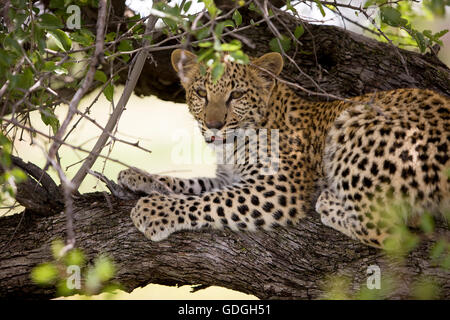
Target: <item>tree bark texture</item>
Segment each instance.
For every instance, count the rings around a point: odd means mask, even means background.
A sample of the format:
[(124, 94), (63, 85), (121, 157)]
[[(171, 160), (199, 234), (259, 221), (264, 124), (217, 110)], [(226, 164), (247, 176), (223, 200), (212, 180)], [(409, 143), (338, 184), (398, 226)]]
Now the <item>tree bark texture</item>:
[[(365, 284), (367, 266), (375, 264), (380, 266), (382, 275), (395, 269), (401, 277), (401, 286), (391, 293), (391, 298), (408, 298), (410, 283), (422, 275), (433, 277), (442, 287), (440, 298), (450, 299), (450, 274), (429, 262), (429, 251), (434, 239), (450, 236), (448, 228), (442, 223), (438, 223), (434, 235), (422, 241), (420, 246), (409, 254), (404, 265), (391, 264), (381, 251), (360, 244), (321, 224), (318, 215), (312, 211), (297, 227), (277, 229), (273, 232), (237, 233), (227, 231), (180, 232), (159, 243), (148, 241), (133, 225), (128, 215), (136, 200), (119, 200), (108, 194), (94, 193), (76, 196), (74, 218), (77, 246), (83, 249), (90, 260), (100, 253), (108, 253), (118, 265), (117, 280), (128, 290), (151, 283), (171, 285), (198, 284), (220, 286), (255, 295), (260, 298), (311, 299), (321, 298), (325, 276), (340, 273), (351, 275), (354, 289)], [(313, 78), (326, 93), (347, 97), (376, 91), (407, 87), (429, 88), (450, 96), (450, 70), (434, 56), (399, 50), (406, 62), (406, 67), (392, 46), (331, 26), (305, 25), (305, 33), (300, 39), (302, 45), (288, 52), (302, 69), (303, 74), (287, 61), (281, 77), (317, 93), (317, 88), (308, 77)], [(51, 260), (50, 244), (53, 239), (65, 237), (65, 216), (61, 213), (62, 197), (48, 181), (37, 186), (29, 183), (19, 186), (18, 201), (28, 209), (24, 213), (0, 218), (0, 298), (51, 298), (55, 291), (34, 285), (30, 279), (30, 270), (41, 262)], [(155, 95), (164, 100), (184, 102), (184, 93), (170, 64), (170, 50), (152, 53), (145, 66), (135, 92), (140, 95)], [(274, 37), (264, 23), (239, 33), (254, 44), (254, 48), (244, 48), (249, 55), (256, 56), (269, 51), (268, 43)], [(284, 24), (293, 31), (297, 23), (287, 17), (282, 17)], [(320, 99), (298, 90), (299, 94), (309, 99)], [(275, 20), (274, 24), (282, 31), (284, 27)], [(33, 194), (37, 195), (35, 201), (29, 201)], [(28, 167), (27, 173), (34, 176)]]
[[(382, 276), (394, 271), (401, 276), (401, 286), (391, 293), (393, 298), (409, 298), (409, 285), (421, 275), (431, 276), (442, 285), (441, 298), (450, 299), (450, 274), (430, 264), (428, 254), (434, 239), (450, 236), (448, 229), (439, 225), (432, 238), (423, 240), (421, 245), (407, 257), (404, 265), (393, 266), (379, 250), (365, 246), (321, 224), (317, 214), (313, 213), (298, 226), (285, 229), (281, 228), (272, 232), (238, 233), (228, 231), (178, 232), (161, 242), (155, 243), (146, 239), (132, 224), (129, 213), (135, 202), (118, 200), (104, 193), (84, 194), (75, 201), (74, 217), (77, 247), (82, 248), (89, 259), (102, 253), (110, 255), (118, 266), (117, 278), (127, 291), (151, 283), (170, 285), (200, 284), (221, 286), (257, 296), (266, 299), (314, 299), (322, 297), (325, 277), (336, 273), (352, 276), (354, 289), (366, 284), (368, 265), (380, 265)], [(0, 298), (52, 298), (54, 290), (37, 286), (30, 281), (30, 270), (38, 264), (52, 259), (50, 247), (52, 240), (65, 237), (65, 217), (63, 213), (46, 216), (39, 216), (28, 211), (24, 213), (2, 218), (0, 226), (0, 241), (2, 245), (9, 243), (0, 253)]]

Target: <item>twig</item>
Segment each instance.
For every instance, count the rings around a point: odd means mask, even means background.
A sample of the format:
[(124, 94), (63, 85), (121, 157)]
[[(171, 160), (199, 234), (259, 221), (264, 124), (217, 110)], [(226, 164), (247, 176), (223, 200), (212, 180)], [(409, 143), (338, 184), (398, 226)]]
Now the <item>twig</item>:
[(107, 0), (99, 0), (99, 7), (98, 17), (96, 39), (95, 51), (89, 68), (85, 78), (81, 86), (74, 95), (69, 105), (67, 116), (55, 135), (55, 139), (49, 150), (49, 158), (51, 159), (55, 158), (57, 152), (61, 144), (56, 140), (61, 140), (69, 124), (76, 112), (79, 103), (89, 89), (94, 79), (94, 75), (101, 56), (103, 55), (104, 39), (106, 19)]
[[(124, 109), (135, 87), (140, 75), (147, 57), (148, 53), (145, 49), (139, 52), (139, 53), (134, 64), (129, 78), (125, 86), (124, 90), (120, 99), (110, 118), (97, 142), (93, 148), (89, 156), (83, 164), (72, 180), (76, 191), (92, 166), (95, 162), (98, 156), (105, 145), (112, 131), (117, 124), (118, 120)], [(153, 29), (158, 19), (156, 16), (152, 16), (147, 20), (146, 33)], [(149, 40), (145, 39), (143, 45), (146, 46), (148, 41)]]

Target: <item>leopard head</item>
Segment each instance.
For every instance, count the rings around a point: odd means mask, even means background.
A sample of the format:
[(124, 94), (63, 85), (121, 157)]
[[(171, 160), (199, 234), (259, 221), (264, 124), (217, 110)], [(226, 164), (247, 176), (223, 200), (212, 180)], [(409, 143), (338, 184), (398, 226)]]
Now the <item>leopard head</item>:
[(186, 99), (190, 112), (199, 124), (206, 141), (211, 142), (218, 139), (224, 141), (229, 133), (237, 129), (257, 129), (263, 127), (268, 118), (268, 105), (275, 83), (274, 75), (279, 75), (283, 67), (283, 59), (279, 53), (269, 53), (252, 60), (250, 64), (246, 65), (225, 60), (225, 68), (222, 76), (215, 81), (212, 80), (211, 71), (206, 66), (197, 62), (197, 57), (189, 51), (178, 49), (172, 52), (171, 60), (173, 68), (178, 74), (186, 93)]

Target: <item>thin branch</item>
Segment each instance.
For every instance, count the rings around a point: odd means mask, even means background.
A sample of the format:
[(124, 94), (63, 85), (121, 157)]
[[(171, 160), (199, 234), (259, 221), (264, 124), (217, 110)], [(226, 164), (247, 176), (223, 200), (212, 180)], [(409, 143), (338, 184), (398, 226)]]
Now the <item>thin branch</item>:
[(79, 103), (89, 89), (94, 79), (94, 76), (97, 66), (101, 59), (99, 58), (103, 55), (104, 41), (107, 5), (107, 0), (100, 0), (99, 3), (98, 20), (97, 25), (96, 42), (95, 51), (89, 68), (85, 78), (81, 86), (74, 95), (69, 105), (68, 113), (63, 123), (55, 135), (55, 140), (49, 150), (49, 158), (51, 159), (55, 158), (57, 152), (60, 146), (57, 140), (61, 140), (69, 124), (76, 112)]
[[(124, 109), (135, 87), (147, 58), (148, 52), (143, 49), (137, 56), (130, 75), (120, 99), (110, 118), (97, 142), (93, 148), (89, 156), (83, 164), (72, 180), (76, 191), (79, 187), (105, 145), (112, 131), (117, 124), (118, 120)], [(147, 21), (146, 30), (146, 34), (153, 29), (158, 19), (156, 16), (151, 16)], [(143, 45), (146, 46), (149, 42), (145, 38)]]

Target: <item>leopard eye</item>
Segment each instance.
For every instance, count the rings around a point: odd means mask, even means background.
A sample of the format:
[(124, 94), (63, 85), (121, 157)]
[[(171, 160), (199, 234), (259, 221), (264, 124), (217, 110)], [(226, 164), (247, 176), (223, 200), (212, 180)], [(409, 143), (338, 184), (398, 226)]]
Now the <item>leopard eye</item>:
[(245, 92), (241, 91), (233, 91), (230, 96), (233, 99), (238, 99), (242, 97), (243, 97), (243, 96)]
[(197, 89), (196, 92), (200, 97), (205, 98), (207, 97), (207, 91), (203, 89)]

